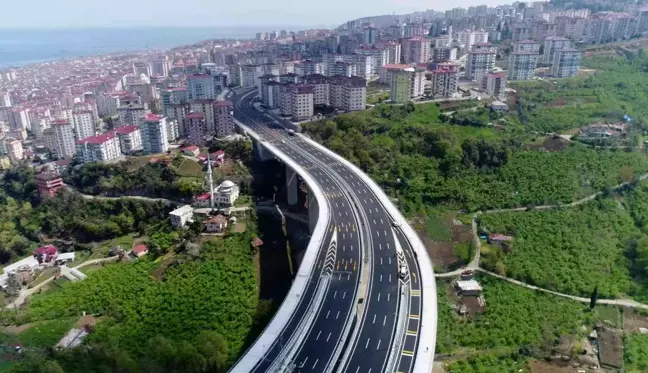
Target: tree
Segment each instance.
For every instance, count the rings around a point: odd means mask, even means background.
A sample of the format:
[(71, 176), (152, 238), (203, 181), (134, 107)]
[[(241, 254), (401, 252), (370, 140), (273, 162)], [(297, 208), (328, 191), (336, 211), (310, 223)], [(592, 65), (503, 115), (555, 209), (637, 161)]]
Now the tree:
[(596, 303), (598, 299), (598, 287), (595, 287), (595, 288), (590, 297), (590, 307), (589, 305), (590, 310), (593, 310), (596, 305)]

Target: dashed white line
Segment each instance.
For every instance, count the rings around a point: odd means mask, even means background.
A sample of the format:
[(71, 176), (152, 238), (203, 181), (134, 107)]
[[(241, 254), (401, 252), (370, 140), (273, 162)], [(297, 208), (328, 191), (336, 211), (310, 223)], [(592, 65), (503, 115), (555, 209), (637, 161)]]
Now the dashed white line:
[(343, 294), (343, 298), (341, 299), (345, 299), (346, 293), (345, 291)]
[(313, 365), (312, 368), (313, 370), (315, 368), (317, 364), (319, 359), (317, 359)]
[(321, 334), (321, 329), (317, 335), (316, 340), (317, 341), (318, 340)]
[(327, 312), (326, 317), (326, 319), (328, 319), (330, 312), (330, 308)]
[(337, 291), (338, 290), (334, 291), (333, 299), (337, 298), (336, 297)]
[(383, 325), (382, 323), (383, 327), (386, 323), (386, 315), (385, 314), (383, 321)]
[(383, 259), (381, 256), (380, 260), (380, 264), (383, 265)]
[(390, 300), (390, 293), (388, 293), (387, 300), (388, 303)]
[(374, 314), (373, 319), (372, 325), (373, 324), (375, 324), (376, 318), (376, 314)]
[(370, 341), (370, 338), (368, 338), (365, 346), (365, 349), (367, 349)]
[(336, 315), (336, 319), (338, 319), (340, 314), (340, 311), (338, 310)]
[(378, 350), (380, 348), (381, 340), (379, 340), (377, 345), (376, 350)]
[(378, 303), (380, 300), (380, 293), (378, 293), (377, 300)]
[(384, 219), (380, 218), (381, 224), (384, 224), (383, 220)]
[(382, 282), (382, 274), (380, 274), (380, 282)]
[(387, 236), (386, 230), (384, 230), (384, 235)]
[(376, 231), (378, 237), (379, 235), (380, 237), (379, 231)]
[(331, 333), (329, 333), (329, 335), (327, 337), (326, 342), (328, 342), (331, 336)]
[(389, 275), (389, 282), (393, 281), (392, 280), (392, 277), (390, 273)]

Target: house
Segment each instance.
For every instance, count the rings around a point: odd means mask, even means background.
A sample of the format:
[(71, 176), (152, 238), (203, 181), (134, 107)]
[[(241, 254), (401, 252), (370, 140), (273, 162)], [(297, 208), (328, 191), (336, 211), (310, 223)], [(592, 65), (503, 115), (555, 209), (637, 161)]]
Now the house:
[(61, 266), (59, 265), (64, 265), (75, 260), (75, 252), (70, 252), (66, 253), (62, 253), (58, 255), (55, 261), (55, 264)]
[(514, 238), (510, 236), (501, 234), (489, 234), (488, 237), (487, 242), (495, 246), (498, 246), (501, 250), (506, 251), (510, 251), (512, 243), (512, 242)]
[(134, 246), (131, 252), (133, 256), (138, 257), (138, 258), (148, 254), (148, 247), (144, 244), (139, 244)]
[(217, 165), (220, 165), (224, 163), (225, 157), (225, 153), (222, 149), (210, 154), (211, 157)]
[(226, 218), (222, 215), (218, 215), (213, 217), (206, 221), (206, 231), (209, 233), (222, 233), (227, 226), (228, 223)]
[(170, 212), (171, 221), (173, 227), (178, 228), (183, 228), (187, 222), (192, 222), (193, 216), (193, 209), (190, 205), (186, 205)]
[(200, 151), (198, 146), (193, 145), (185, 147), (181, 150), (183, 154), (187, 155), (188, 156), (196, 157), (199, 155)]
[(508, 110), (508, 106), (506, 103), (499, 101), (493, 101), (490, 106), (491, 110), (495, 112), (507, 112)]
[(193, 206), (199, 208), (205, 208), (210, 206), (210, 194), (211, 193), (207, 192), (206, 193), (200, 194), (193, 197)]
[(476, 280), (472, 279), (470, 280), (459, 280), (455, 282), (455, 288), (460, 294), (465, 296), (468, 295), (473, 295), (477, 296), (482, 292), (482, 288)]
[(58, 251), (56, 247), (52, 245), (47, 245), (34, 250), (33, 256), (37, 259), (40, 264), (47, 263), (51, 262), (56, 259), (57, 255), (58, 255)]

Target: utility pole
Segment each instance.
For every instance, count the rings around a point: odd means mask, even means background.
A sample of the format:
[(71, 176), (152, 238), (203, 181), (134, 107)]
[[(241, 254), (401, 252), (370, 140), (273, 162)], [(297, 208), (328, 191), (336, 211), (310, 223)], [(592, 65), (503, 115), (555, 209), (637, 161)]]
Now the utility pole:
[(207, 157), (207, 161), (208, 165), (207, 170), (206, 181), (208, 185), (209, 189), (210, 197), (210, 210), (211, 208), (210, 214), (213, 214), (214, 210), (214, 195), (212, 166), (211, 163), (210, 155), (208, 152)]

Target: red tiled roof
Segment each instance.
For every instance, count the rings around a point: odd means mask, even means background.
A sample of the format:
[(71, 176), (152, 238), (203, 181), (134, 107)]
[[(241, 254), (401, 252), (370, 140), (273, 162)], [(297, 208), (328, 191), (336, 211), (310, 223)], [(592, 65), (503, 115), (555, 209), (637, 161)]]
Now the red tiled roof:
[(224, 101), (216, 101), (214, 104), (215, 107), (226, 106), (233, 106), (233, 103), (231, 101), (227, 100), (222, 100)]
[(52, 255), (57, 253), (57, 248), (53, 245), (50, 244), (39, 248), (34, 251), (35, 254), (41, 254), (48, 255)]
[(205, 116), (201, 113), (191, 113), (186, 116), (187, 119), (203, 119), (204, 117)]
[(114, 133), (110, 132), (107, 132), (107, 133), (94, 136), (91, 136), (80, 140), (75, 143), (82, 145), (85, 144), (101, 144), (106, 142), (112, 139), (114, 139)]
[(208, 192), (206, 193), (194, 196), (194, 199), (199, 200), (206, 200), (210, 199), (210, 195)]
[(164, 118), (162, 115), (154, 114), (148, 114), (145, 116), (145, 120), (148, 121), (159, 121), (163, 119)]
[(114, 131), (115, 133), (120, 134), (129, 134), (138, 130), (139, 130), (139, 127), (134, 125), (128, 125), (130, 126), (125, 126), (116, 128)]
[(70, 123), (66, 120), (61, 119), (59, 120), (55, 120), (51, 122), (51, 125), (65, 125)]
[(133, 247), (132, 252), (137, 254), (140, 253), (148, 251), (148, 249), (146, 245), (144, 244), (140, 244)]
[(197, 150), (199, 149), (198, 146), (192, 145), (190, 146), (188, 146), (182, 149), (184, 152), (184, 150), (191, 151)]

